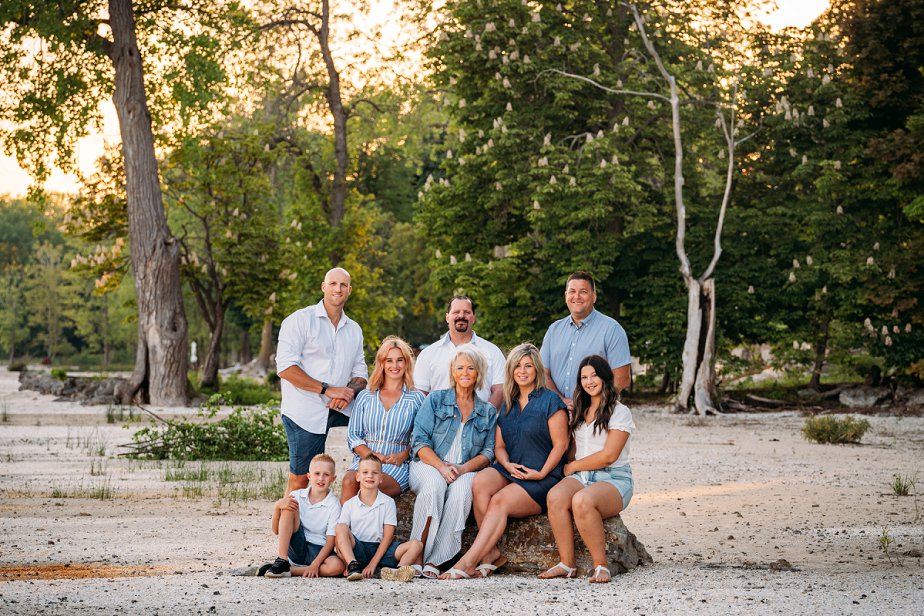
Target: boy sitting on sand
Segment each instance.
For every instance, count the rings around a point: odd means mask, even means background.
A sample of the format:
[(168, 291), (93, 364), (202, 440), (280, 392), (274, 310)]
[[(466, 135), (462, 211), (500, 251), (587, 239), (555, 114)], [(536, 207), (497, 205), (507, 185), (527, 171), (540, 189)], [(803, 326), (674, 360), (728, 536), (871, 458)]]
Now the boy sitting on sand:
[(397, 514), (394, 499), (378, 490), (382, 479), (382, 464), (375, 454), (369, 454), (360, 461), (356, 474), (359, 490), (358, 494), (344, 503), (336, 529), (336, 550), (342, 560), (348, 563), (345, 574), (351, 582), (373, 577), (377, 566), (382, 565), (381, 579), (406, 582), (415, 576), (415, 571), (411, 565), (417, 561), (423, 551), (423, 545), (420, 541), (414, 540), (399, 544), (394, 538), (397, 521)]
[(330, 490), (335, 478), (335, 463), (332, 457), (324, 452), (313, 457), (309, 465), (308, 488), (296, 490), (276, 502), (273, 513), (272, 531), (279, 536), (278, 547), (278, 557), (265, 573), (265, 577), (275, 578), (295, 576), (310, 577), (331, 577), (340, 575), (344, 569), (343, 562), (333, 554), (336, 524), (341, 512), (339, 500)]

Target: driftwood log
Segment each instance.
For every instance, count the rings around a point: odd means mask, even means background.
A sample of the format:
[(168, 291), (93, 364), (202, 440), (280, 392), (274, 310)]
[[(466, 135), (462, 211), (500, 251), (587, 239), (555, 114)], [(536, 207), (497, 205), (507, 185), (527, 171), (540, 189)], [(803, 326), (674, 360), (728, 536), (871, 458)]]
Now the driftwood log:
[[(501, 550), (508, 559), (503, 571), (535, 575), (560, 561), (547, 516), (538, 515), (523, 519), (510, 520), (501, 544)], [(619, 515), (605, 521), (607, 553), (610, 569), (613, 574), (625, 573), (639, 566), (654, 562), (645, 548), (627, 528)], [(399, 521), (397, 535), (401, 541), (407, 540), (413, 518), (413, 510), (416, 496), (408, 491), (396, 500)], [(575, 530), (578, 575), (587, 575), (593, 570), (593, 563), (579, 535)], [(466, 550), (474, 540), (477, 530), (473, 517), (470, 517), (463, 535), (462, 550)]]

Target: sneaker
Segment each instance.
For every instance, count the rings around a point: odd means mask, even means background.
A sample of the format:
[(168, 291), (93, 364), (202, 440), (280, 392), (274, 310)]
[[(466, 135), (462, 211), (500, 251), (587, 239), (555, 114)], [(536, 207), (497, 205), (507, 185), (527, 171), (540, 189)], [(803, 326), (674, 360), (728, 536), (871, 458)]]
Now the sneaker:
[(407, 582), (414, 578), (416, 574), (413, 566), (408, 565), (397, 568), (391, 568), (385, 567), (381, 569), (380, 574), (381, 579), (386, 581), (403, 582)]
[(359, 581), (363, 579), (362, 567), (358, 561), (354, 560), (348, 564), (347, 571), (347, 579), (350, 581)]
[(273, 565), (273, 563), (267, 563), (261, 566), (260, 566), (255, 575), (258, 576), (265, 576), (265, 574)]
[(272, 578), (276, 578), (291, 577), (290, 566), (288, 560), (277, 557), (272, 565), (265, 573), (265, 577)]

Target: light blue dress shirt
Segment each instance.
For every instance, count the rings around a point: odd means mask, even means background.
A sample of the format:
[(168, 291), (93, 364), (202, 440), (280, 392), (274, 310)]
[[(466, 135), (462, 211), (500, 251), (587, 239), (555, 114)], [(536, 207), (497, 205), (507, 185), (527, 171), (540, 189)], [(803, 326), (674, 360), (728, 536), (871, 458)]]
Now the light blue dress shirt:
[(544, 337), (541, 350), (542, 359), (560, 393), (566, 398), (573, 398), (580, 362), (587, 356), (596, 354), (604, 357), (613, 369), (628, 365), (631, 359), (626, 332), (618, 322), (594, 309), (577, 327), (570, 314), (564, 318), (554, 322), (547, 331)]

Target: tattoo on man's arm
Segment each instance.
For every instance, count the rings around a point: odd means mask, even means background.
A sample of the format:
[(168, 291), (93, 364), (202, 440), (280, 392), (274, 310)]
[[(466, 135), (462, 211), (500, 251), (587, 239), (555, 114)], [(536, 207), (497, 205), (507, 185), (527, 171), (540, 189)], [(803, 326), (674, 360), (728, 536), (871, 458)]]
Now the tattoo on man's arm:
[(359, 377), (353, 377), (348, 382), (346, 386), (354, 391), (354, 395), (365, 389), (367, 382), (365, 378)]

